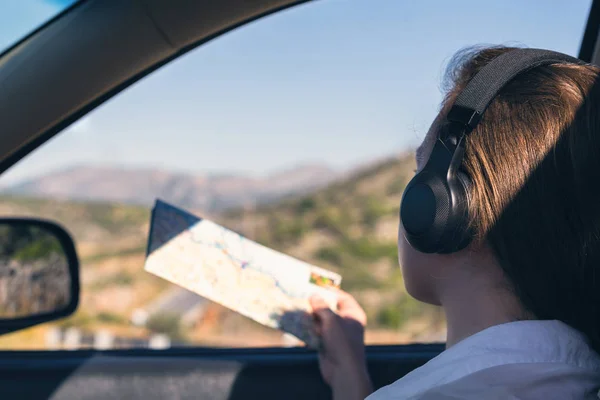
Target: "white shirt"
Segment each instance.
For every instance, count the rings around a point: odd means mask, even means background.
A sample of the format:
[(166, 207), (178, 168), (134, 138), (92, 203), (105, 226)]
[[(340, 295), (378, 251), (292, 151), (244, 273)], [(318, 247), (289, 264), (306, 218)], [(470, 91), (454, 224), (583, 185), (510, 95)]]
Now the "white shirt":
[(516, 400), (539, 400), (600, 399), (600, 356), (591, 349), (583, 335), (560, 321), (519, 321), (494, 326), (477, 333), (459, 342), (422, 366), (392, 384), (382, 388), (369, 396), (367, 400), (453, 400), (457, 399)]

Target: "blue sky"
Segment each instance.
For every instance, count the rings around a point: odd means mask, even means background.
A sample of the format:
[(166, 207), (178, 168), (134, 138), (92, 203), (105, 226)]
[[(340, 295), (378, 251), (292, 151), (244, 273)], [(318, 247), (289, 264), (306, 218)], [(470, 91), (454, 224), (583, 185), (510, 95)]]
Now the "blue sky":
[[(18, 164), (0, 179), (2, 185), (70, 166), (86, 164), (157, 168), (195, 173), (237, 172), (259, 174), (307, 162), (323, 162), (338, 168), (344, 168), (417, 146), (436, 113), (441, 96), (440, 85), (446, 63), (454, 52), (466, 46), (478, 44), (512, 44), (547, 48), (577, 55), (590, 4), (589, 0), (418, 1), (400, 0), (318, 0), (250, 24), (200, 47), (149, 76), (102, 106)], [(0, 1), (0, 48), (4, 48), (71, 2), (55, 0)]]

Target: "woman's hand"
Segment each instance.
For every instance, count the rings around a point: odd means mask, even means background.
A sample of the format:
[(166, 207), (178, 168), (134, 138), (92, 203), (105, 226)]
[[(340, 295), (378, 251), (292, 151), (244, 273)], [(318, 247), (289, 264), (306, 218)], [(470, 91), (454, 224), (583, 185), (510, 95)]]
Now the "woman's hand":
[(364, 339), (364, 331), (366, 324), (366, 313), (351, 295), (342, 291), (338, 292), (337, 312), (332, 311), (321, 297), (314, 297), (310, 299), (315, 319), (316, 329), (322, 340), (322, 347), (319, 357), (319, 361), (321, 372), (325, 381), (332, 387), (334, 398), (347, 399), (363, 399), (373, 391), (366, 366)]

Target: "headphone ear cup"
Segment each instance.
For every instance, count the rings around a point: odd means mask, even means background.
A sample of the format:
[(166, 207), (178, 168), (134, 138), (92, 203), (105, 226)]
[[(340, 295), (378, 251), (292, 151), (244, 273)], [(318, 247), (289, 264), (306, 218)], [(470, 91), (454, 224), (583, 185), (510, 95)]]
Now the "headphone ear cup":
[(444, 179), (438, 175), (426, 170), (416, 175), (407, 186), (403, 195), (400, 211), (400, 218), (407, 241), (417, 250), (424, 253), (436, 253), (441, 251), (443, 247), (442, 240), (447, 227), (451, 211), (450, 189)]
[(464, 172), (460, 171), (459, 171), (457, 175), (458, 179), (462, 186), (464, 191), (464, 193), (467, 197), (469, 196), (472, 185), (470, 178)]
[(455, 201), (454, 208), (450, 225), (453, 229), (447, 234), (451, 234), (451, 238), (447, 238), (447, 242), (449, 246), (446, 250), (448, 252), (455, 252), (463, 249), (472, 241), (472, 232), (470, 228), (469, 209), (469, 205), (470, 191), (472, 187), (472, 183), (468, 175), (461, 171), (456, 174), (455, 184), (450, 186), (453, 193), (453, 197)]
[(449, 176), (447, 172), (451, 157), (444, 143), (438, 142), (434, 147), (427, 164), (409, 183), (404, 192), (400, 209), (400, 218), (406, 239), (411, 246), (422, 253), (451, 253), (460, 250), (470, 244), (471, 236), (469, 231), (468, 204), (468, 195), (471, 184), (467, 175), (459, 171)]

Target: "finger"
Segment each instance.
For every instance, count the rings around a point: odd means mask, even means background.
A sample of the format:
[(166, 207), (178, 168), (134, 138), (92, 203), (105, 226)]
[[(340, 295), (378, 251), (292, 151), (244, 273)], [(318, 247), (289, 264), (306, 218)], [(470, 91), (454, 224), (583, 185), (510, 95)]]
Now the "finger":
[(322, 336), (323, 332), (323, 330), (320, 321), (316, 318), (315, 317), (315, 321), (314, 328), (315, 332), (318, 336)]
[(325, 301), (321, 296), (317, 295), (314, 295), (309, 298), (309, 302), (314, 312), (325, 308), (329, 308), (328, 304)]
[(309, 299), (311, 307), (313, 308), (313, 315), (316, 321), (316, 325), (321, 332), (331, 326), (332, 322), (336, 315), (329, 307), (327, 303), (319, 296), (315, 295)]
[(362, 309), (361, 307), (353, 296), (345, 291), (339, 290), (337, 294), (337, 306), (338, 310)]
[(353, 296), (346, 292), (339, 290), (337, 300), (337, 308), (340, 315), (344, 317), (350, 317), (356, 320), (362, 324), (366, 326), (366, 315), (363, 309)]

